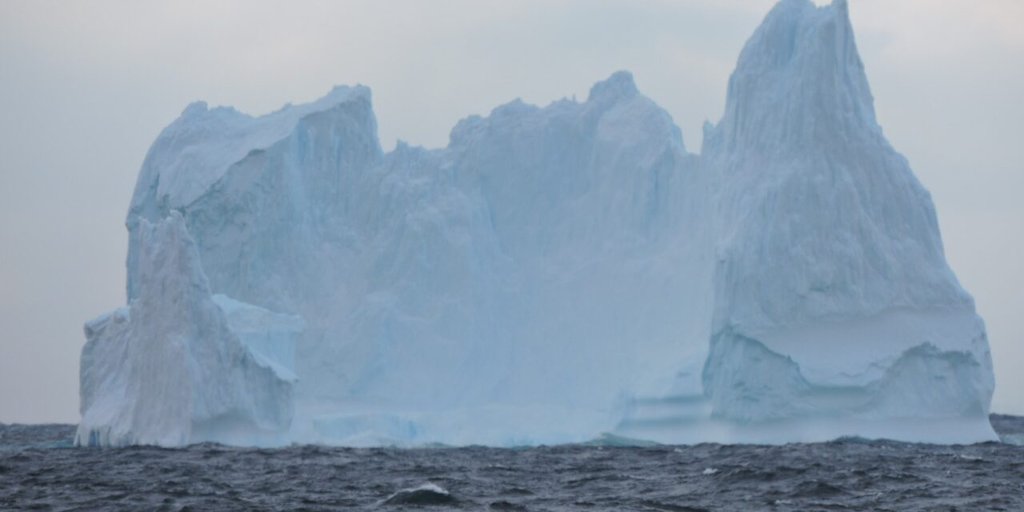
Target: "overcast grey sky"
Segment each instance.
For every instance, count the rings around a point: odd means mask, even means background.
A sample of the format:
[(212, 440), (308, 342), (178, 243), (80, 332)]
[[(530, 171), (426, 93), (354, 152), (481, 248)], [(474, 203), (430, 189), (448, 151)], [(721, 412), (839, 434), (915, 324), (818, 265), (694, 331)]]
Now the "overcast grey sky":
[[(0, 2), (0, 354), (0, 422), (78, 421), (78, 357), (83, 343), (82, 322), (124, 303), (125, 214), (139, 167), (151, 141), (189, 102), (200, 99), (257, 114), (320, 97), (335, 84), (364, 83), (372, 88), (383, 146), (390, 149), (397, 138), (429, 147), (443, 146), (455, 121), (519, 97), (537, 105), (575, 95), (583, 100), (591, 84), (620, 69), (632, 70), (640, 89), (672, 114), (691, 152), (700, 150), (700, 124), (721, 117), (728, 76), (745, 41), (774, 2), (770, 0), (531, 1), (165, 2), (114, 1), (72, 2), (4, 0)], [(949, 260), (987, 322), (996, 368), (995, 411), (1024, 414), (1024, 210), (1020, 197), (1024, 185), (1024, 1), (1007, 0), (850, 0), (853, 22), (883, 128), (894, 146), (904, 154), (935, 200)]]

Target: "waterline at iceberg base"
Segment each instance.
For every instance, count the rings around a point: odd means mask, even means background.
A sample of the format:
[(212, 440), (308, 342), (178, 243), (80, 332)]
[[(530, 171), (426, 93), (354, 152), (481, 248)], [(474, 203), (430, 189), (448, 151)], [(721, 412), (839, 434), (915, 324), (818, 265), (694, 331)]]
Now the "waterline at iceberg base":
[(855, 436), (947, 443), (996, 440), (987, 416), (994, 382), (985, 326), (946, 262), (931, 197), (882, 134), (843, 0), (818, 8), (807, 0), (781, 0), (746, 44), (729, 83), (725, 115), (717, 125), (707, 125), (700, 154), (689, 153), (671, 116), (638, 91), (630, 74), (621, 71), (594, 85), (586, 102), (560, 100), (542, 108), (515, 101), (457, 123), (445, 149), (380, 148), (369, 88), (339, 86), (318, 101), (254, 118), (229, 108), (192, 104), (156, 139), (143, 164), (128, 214), (128, 305), (87, 324), (82, 360), (82, 416), (77, 443), (180, 445), (208, 440), (253, 446), (306, 442), (347, 445), (524, 445), (581, 442), (605, 436), (664, 442), (791, 442)]

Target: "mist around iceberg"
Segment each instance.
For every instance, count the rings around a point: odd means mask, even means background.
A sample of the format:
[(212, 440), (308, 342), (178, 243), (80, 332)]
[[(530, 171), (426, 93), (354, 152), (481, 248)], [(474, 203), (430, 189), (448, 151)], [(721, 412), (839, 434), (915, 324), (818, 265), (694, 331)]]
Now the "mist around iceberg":
[(80, 445), (177, 445), (206, 441), (260, 446), (304, 442), (346, 445), (525, 445), (582, 442), (604, 435), (660, 442), (792, 442), (855, 436), (951, 443), (996, 439), (987, 418), (994, 382), (984, 323), (946, 262), (931, 197), (882, 134), (843, 0), (821, 8), (806, 0), (781, 0), (746, 44), (730, 81), (725, 112), (718, 124), (707, 126), (700, 154), (689, 152), (669, 114), (639, 92), (627, 71), (594, 85), (585, 101), (561, 100), (542, 108), (515, 101), (457, 123), (446, 148), (430, 150), (401, 144), (388, 153), (380, 148), (369, 88), (340, 86), (316, 102), (257, 117), (196, 102), (160, 134), (143, 163), (128, 214), (127, 305), (88, 323), (82, 357)]

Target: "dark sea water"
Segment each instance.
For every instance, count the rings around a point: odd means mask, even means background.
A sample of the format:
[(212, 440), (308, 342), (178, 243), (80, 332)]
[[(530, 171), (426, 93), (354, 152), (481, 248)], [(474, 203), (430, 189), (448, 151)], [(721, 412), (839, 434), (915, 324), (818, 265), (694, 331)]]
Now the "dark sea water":
[[(774, 446), (705, 444), (692, 446), (626, 447), (583, 445), (506, 449), (484, 448), (360, 449), (299, 446), (277, 449), (245, 449), (206, 444), (180, 449), (141, 447), (118, 449), (72, 448), (73, 425), (0, 425), (0, 510), (532, 510), (742, 511), (747, 510), (880, 510), (903, 511), (993, 510), (1024, 511), (1024, 446), (1007, 443), (943, 446), (849, 439), (825, 443)], [(1024, 441), (1024, 418), (995, 415), (992, 422), (1005, 441)]]

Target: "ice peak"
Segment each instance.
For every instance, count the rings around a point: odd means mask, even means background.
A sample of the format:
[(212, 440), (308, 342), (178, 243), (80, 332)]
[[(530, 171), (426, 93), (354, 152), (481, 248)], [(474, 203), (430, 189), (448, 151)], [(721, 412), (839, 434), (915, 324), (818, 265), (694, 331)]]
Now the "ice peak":
[(189, 104), (182, 112), (180, 117), (186, 118), (202, 114), (208, 112), (208, 104), (204, 101), (196, 101)]
[(725, 138), (710, 142), (727, 144), (727, 149), (742, 146), (757, 151), (778, 152), (809, 145), (823, 147), (826, 140), (840, 140), (851, 133), (869, 134), (877, 131), (872, 97), (856, 46), (846, 1), (838, 0), (827, 6), (816, 7), (810, 0), (781, 0), (771, 11), (744, 47), (729, 83), (726, 111), (717, 134)]
[(315, 103), (320, 104), (336, 104), (348, 101), (357, 100), (372, 100), (372, 92), (370, 88), (362, 84), (358, 84), (354, 86), (338, 85), (334, 86), (326, 95)]
[(845, 9), (848, 7), (847, 0), (833, 0), (827, 4), (817, 0), (779, 0), (775, 8), (817, 9), (836, 9), (834, 8)]
[(632, 74), (628, 71), (621, 70), (614, 73), (606, 80), (598, 82), (590, 89), (588, 101), (597, 101), (616, 100), (622, 98), (629, 98), (635, 96), (638, 92)]

